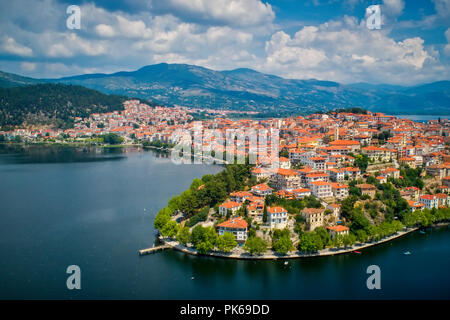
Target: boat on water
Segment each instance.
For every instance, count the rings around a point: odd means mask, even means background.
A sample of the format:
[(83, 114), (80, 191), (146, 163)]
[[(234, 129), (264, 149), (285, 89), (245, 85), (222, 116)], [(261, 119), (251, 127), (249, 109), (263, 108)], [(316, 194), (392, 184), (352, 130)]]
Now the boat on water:
[(421, 230), (420, 229), (419, 233), (423, 234), (427, 233), (425, 231)]
[(409, 251), (407, 251), (402, 254), (406, 255), (410, 255), (412, 253)]
[(288, 263), (290, 262), (286, 261), (285, 260), (284, 265), (288, 265)]
[(356, 250), (354, 251), (353, 252), (353, 253), (360, 254), (361, 254), (361, 252)]

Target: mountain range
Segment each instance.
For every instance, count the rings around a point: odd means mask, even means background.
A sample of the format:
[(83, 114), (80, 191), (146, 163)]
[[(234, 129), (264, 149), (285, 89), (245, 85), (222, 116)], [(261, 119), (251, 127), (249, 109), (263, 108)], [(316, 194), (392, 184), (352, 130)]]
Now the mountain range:
[(450, 81), (441, 81), (409, 87), (395, 85), (359, 83), (353, 84), (342, 84), (330, 81), (286, 79), (244, 68), (227, 71), (217, 71), (202, 67), (184, 64), (170, 64), (162, 63), (143, 67), (135, 71), (123, 71), (110, 74), (87, 74), (55, 79), (34, 79), (8, 73), (0, 72), (0, 87), (11, 87), (44, 82), (79, 85), (105, 93), (137, 97), (161, 104), (218, 109), (249, 110), (276, 115), (305, 114), (318, 111), (325, 111), (353, 107), (359, 107), (373, 111), (378, 111), (394, 114), (450, 114)]

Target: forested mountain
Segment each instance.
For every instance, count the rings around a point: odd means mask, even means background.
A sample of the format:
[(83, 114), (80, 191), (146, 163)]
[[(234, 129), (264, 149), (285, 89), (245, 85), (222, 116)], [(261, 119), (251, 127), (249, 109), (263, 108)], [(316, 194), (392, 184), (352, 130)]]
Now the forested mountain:
[(7, 127), (23, 125), (48, 124), (57, 127), (72, 127), (75, 117), (85, 117), (92, 113), (100, 113), (123, 109), (123, 102), (128, 98), (121, 96), (104, 94), (94, 90), (75, 85), (51, 84), (38, 84), (33, 85), (9, 88), (0, 88), (0, 126)]

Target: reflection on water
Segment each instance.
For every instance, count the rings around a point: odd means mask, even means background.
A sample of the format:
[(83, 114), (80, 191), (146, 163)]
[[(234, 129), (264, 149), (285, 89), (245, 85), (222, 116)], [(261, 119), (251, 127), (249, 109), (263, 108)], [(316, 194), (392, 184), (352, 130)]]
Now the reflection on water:
[[(0, 152), (0, 299), (48, 298), (99, 299), (288, 299), (365, 299), (450, 298), (450, 235), (447, 230), (432, 229), (424, 235), (415, 233), (391, 243), (365, 249), (361, 255), (349, 254), (339, 256), (290, 260), (288, 266), (282, 261), (252, 261), (193, 256), (171, 250), (140, 257), (137, 250), (152, 246), (155, 239), (153, 220), (157, 212), (167, 204), (167, 200), (187, 189), (194, 178), (221, 171), (222, 167), (199, 165), (174, 165), (168, 158), (170, 154), (131, 148), (77, 148), (22, 146), (2, 146)], [(77, 292), (67, 290), (65, 268), (73, 263), (82, 268), (83, 290)], [(366, 286), (366, 267), (373, 264), (379, 265), (382, 271), (382, 292), (369, 291)], [(410, 250), (413, 254), (407, 257), (401, 253)]]

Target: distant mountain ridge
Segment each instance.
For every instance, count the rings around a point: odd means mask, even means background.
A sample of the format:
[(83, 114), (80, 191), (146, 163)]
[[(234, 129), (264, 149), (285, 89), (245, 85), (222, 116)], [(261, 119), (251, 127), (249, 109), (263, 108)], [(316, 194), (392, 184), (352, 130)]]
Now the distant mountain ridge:
[[(191, 107), (204, 107), (216, 109), (251, 110), (278, 115), (300, 114), (352, 107), (359, 107), (373, 111), (379, 111), (394, 114), (450, 114), (450, 81), (441, 81), (410, 87), (406, 87), (384, 84), (376, 85), (364, 83), (345, 85), (331, 81), (286, 79), (273, 75), (265, 74), (251, 69), (243, 68), (226, 71), (217, 71), (202, 67), (184, 64), (170, 64), (162, 63), (143, 67), (135, 71), (122, 71), (110, 74), (89, 74), (53, 79), (12, 79), (18, 82), (37, 81), (79, 85), (106, 93), (138, 97), (168, 105), (181, 105)], [(0, 74), (0, 87), (3, 82), (3, 74)]]

